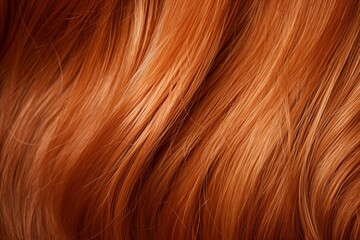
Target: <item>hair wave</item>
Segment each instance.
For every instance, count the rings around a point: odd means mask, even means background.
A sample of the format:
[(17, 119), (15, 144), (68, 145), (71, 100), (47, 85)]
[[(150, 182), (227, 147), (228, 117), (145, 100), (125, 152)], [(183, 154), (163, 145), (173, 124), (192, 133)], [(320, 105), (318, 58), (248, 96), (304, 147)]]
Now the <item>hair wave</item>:
[(1, 0), (0, 8), (0, 239), (360, 239), (360, 2), (356, 0), (298, 1), (276, 0), (173, 0), (63, 0), (59, 1)]

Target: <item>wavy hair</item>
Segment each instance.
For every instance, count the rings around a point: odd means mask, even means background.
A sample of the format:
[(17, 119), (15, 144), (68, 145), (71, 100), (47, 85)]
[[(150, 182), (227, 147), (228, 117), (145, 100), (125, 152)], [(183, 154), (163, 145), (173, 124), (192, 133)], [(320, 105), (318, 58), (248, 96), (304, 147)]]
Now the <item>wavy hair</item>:
[(360, 2), (356, 0), (257, 0), (48, 0), (1, 0), (0, 5), (0, 238), (5, 239), (313, 239), (360, 239)]

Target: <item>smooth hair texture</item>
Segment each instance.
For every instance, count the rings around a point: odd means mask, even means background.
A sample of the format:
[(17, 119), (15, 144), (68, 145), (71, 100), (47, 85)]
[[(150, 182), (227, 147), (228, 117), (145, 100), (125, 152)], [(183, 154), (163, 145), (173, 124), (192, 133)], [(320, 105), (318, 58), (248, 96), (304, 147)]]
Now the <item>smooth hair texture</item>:
[(355, 0), (101, 0), (0, 0), (0, 239), (205, 239), (360, 239), (360, 2)]

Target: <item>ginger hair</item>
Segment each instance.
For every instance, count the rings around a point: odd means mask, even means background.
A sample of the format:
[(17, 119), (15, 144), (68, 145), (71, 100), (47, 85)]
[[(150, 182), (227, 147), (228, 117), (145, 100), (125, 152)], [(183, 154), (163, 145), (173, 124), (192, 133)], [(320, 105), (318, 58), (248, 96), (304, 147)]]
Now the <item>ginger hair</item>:
[(356, 0), (258, 0), (90, 0), (86, 1), (60, 0), (1, 0), (0, 5), (0, 239), (215, 239), (360, 239), (360, 2)]

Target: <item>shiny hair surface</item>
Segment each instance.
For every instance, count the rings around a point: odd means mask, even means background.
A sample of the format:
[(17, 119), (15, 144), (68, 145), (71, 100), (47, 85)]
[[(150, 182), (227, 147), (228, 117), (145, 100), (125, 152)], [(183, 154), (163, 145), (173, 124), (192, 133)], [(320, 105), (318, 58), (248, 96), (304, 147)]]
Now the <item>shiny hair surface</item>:
[(0, 239), (205, 239), (360, 239), (360, 2), (356, 0), (141, 0), (0, 0)]

